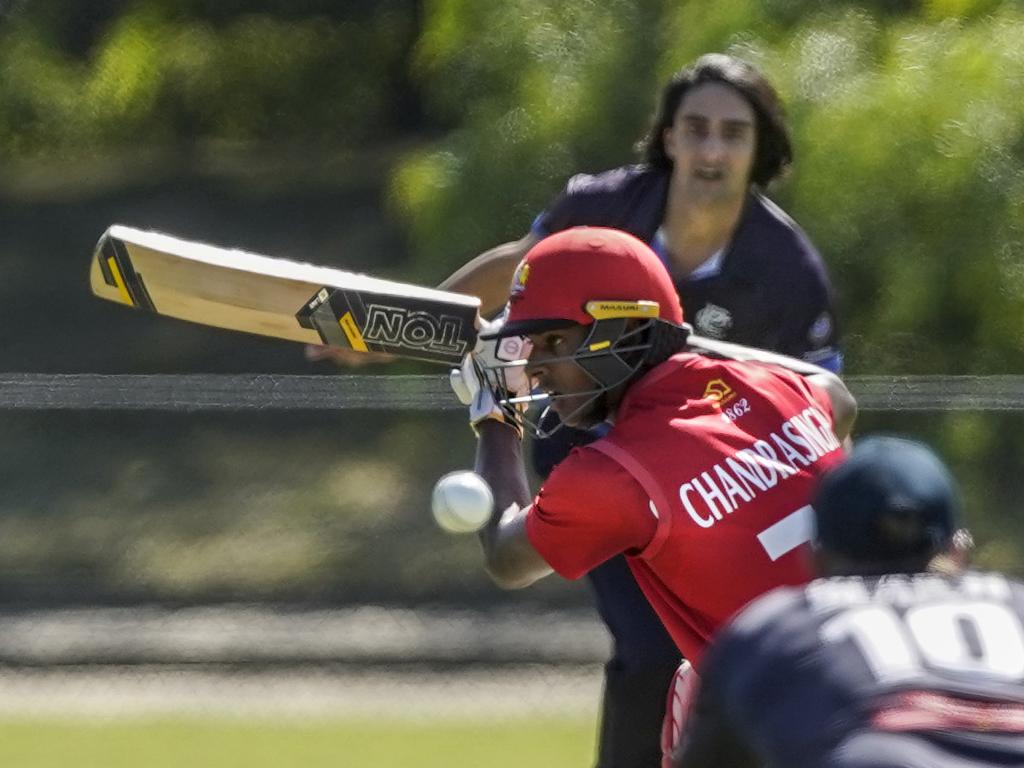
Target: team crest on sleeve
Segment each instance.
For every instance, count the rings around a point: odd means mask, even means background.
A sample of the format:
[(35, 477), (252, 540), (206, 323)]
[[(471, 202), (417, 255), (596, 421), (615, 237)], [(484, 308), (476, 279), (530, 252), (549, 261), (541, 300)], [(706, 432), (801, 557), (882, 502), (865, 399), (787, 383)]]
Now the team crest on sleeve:
[(719, 339), (724, 338), (732, 327), (733, 321), (731, 313), (725, 308), (709, 302), (695, 314), (694, 323), (698, 331), (703, 335), (710, 338)]

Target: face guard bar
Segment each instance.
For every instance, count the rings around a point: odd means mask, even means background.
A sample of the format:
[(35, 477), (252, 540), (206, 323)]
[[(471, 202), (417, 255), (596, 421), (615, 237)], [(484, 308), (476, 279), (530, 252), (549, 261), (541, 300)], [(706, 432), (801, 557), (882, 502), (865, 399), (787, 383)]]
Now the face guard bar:
[[(542, 429), (541, 424), (553, 399), (591, 395), (565, 418), (571, 418), (590, 409), (605, 393), (623, 384), (644, 370), (660, 363), (684, 347), (690, 332), (689, 325), (678, 326), (655, 318), (647, 320), (631, 330), (626, 330), (630, 317), (611, 317), (597, 320), (591, 324), (589, 334), (572, 354), (549, 359), (553, 362), (571, 361), (580, 367), (594, 383), (594, 389), (552, 395), (542, 392), (513, 396), (509, 380), (521, 379), (529, 360), (502, 362), (482, 368), (488, 384), (496, 394), (496, 399), (508, 419), (521, 426), (528, 427), (536, 438), (546, 438), (558, 431), (565, 424), (561, 420), (549, 429)], [(530, 406), (548, 404), (535, 419), (529, 415)]]

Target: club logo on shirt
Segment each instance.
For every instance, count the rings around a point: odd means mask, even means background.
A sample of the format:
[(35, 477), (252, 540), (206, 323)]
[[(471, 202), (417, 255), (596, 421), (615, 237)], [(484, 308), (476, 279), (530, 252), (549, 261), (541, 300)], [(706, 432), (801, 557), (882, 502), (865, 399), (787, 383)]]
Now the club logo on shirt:
[(709, 381), (705, 389), (704, 398), (711, 400), (713, 407), (720, 410), (723, 419), (734, 421), (751, 411), (751, 405), (746, 397), (737, 398), (737, 393), (726, 383), (721, 379), (714, 379)]
[(727, 404), (736, 397), (736, 392), (725, 382), (721, 379), (712, 379), (707, 384), (703, 396), (704, 398), (712, 400), (715, 407), (721, 407)]
[(720, 339), (724, 338), (732, 327), (733, 323), (732, 315), (727, 309), (709, 302), (695, 314), (694, 321), (696, 327), (701, 334), (710, 338)]

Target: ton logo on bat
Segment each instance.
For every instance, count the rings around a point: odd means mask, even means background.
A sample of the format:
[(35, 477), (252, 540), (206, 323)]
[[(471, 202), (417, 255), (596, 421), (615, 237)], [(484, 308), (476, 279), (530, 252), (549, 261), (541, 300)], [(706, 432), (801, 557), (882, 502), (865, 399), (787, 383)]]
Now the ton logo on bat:
[(400, 346), (418, 348), (436, 352), (463, 354), (467, 343), (460, 338), (462, 331), (462, 321), (456, 317), (445, 315), (438, 317), (423, 311), (411, 311), (401, 308), (375, 304), (371, 304), (368, 308), (364, 337), (367, 342), (376, 342), (394, 346)]

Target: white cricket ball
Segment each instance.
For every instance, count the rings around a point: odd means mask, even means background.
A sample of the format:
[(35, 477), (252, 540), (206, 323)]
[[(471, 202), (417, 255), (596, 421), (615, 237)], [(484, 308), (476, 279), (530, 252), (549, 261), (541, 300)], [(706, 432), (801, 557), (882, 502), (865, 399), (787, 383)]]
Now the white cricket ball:
[(432, 513), (438, 525), (444, 530), (451, 533), (469, 533), (477, 531), (485, 525), (490, 518), (494, 507), (493, 495), (489, 486), (481, 476), (471, 471), (461, 470), (448, 473), (440, 478), (434, 487), (432, 495)]

